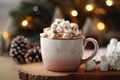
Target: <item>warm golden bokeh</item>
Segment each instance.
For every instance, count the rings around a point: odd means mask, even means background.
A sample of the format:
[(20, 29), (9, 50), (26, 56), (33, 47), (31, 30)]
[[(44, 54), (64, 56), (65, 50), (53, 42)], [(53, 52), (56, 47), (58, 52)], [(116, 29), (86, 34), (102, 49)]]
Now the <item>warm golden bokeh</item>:
[(92, 11), (94, 8), (95, 7), (91, 4), (87, 4), (85, 8), (87, 11)]
[(102, 22), (98, 22), (97, 25), (97, 29), (102, 31), (103, 30), (105, 29), (105, 24)]
[(79, 14), (78, 13), (76, 10), (72, 10), (71, 13), (72, 16), (75, 17)]
[(4, 34), (2, 35), (4, 39), (8, 39), (9, 37), (8, 31), (7, 33), (6, 31), (2, 33)]
[(28, 21), (27, 20), (23, 20), (22, 22), (22, 26), (25, 27), (28, 25)]
[(106, 5), (109, 6), (113, 6), (114, 5), (114, 1), (112, 0), (106, 0)]

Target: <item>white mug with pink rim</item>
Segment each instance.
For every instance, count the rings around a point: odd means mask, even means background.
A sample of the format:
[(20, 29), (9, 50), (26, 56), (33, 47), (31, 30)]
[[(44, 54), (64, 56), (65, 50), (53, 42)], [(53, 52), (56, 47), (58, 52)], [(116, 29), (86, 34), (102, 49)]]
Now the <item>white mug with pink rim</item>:
[[(43, 38), (42, 36), (40, 41), (41, 47), (41, 51), (42, 55), (43, 63), (46, 69), (50, 71), (77, 71), (79, 68), (80, 64), (85, 62), (93, 58), (96, 54), (98, 50), (98, 44), (96, 40), (92, 38), (86, 38), (88, 39), (83, 38), (77, 39), (55, 39)], [(88, 58), (84, 59), (81, 58), (83, 58), (84, 50), (85, 45), (83, 45), (87, 42), (89, 42), (89, 41), (93, 43), (94, 45), (94, 50), (92, 54)]]

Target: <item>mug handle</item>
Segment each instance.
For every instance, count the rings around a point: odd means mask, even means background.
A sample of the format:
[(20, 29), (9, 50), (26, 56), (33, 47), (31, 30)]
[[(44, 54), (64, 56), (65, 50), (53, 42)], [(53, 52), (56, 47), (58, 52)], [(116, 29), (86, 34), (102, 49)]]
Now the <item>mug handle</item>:
[(98, 50), (99, 46), (98, 47), (98, 42), (93, 38), (86, 38), (85, 41), (85, 47), (88, 42), (92, 42), (94, 45), (94, 50), (92, 54), (90, 55), (92, 56), (87, 57), (89, 58), (83, 59), (81, 60), (81, 64), (87, 61), (92, 59), (96, 54)]

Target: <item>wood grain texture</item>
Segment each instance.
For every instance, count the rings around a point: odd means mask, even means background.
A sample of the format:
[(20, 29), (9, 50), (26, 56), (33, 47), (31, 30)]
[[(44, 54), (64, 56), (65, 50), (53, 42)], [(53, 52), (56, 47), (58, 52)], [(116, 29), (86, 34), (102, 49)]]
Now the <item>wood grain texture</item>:
[(112, 79), (116, 80), (120, 80), (120, 72), (118, 71), (111, 71), (103, 72), (99, 71), (98, 64), (95, 70), (90, 72), (87, 72), (85, 69), (85, 65), (83, 64), (81, 65), (78, 71), (74, 72), (55, 72), (49, 71), (45, 69), (43, 64), (41, 63), (30, 63), (32, 64), (27, 64), (19, 66), (19, 78), (22, 80), (94, 80), (92, 79), (97, 80), (114, 80)]

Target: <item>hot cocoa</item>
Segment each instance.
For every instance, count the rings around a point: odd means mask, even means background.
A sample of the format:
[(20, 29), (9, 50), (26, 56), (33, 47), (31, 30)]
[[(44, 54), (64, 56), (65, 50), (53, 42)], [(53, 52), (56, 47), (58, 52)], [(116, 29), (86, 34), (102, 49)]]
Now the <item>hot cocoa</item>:
[(44, 38), (57, 39), (77, 39), (83, 37), (82, 33), (81, 35), (81, 30), (79, 30), (79, 28), (78, 24), (74, 23), (70, 23), (68, 20), (60, 19), (55, 19), (55, 20), (51, 25), (50, 27), (44, 28), (43, 32), (44, 30), (44, 32), (39, 35)]
[[(40, 38), (41, 50), (42, 55), (43, 63), (46, 69), (52, 71), (77, 71), (79, 68), (80, 64), (82, 64), (82, 63), (91, 59), (96, 55), (98, 48), (98, 44), (96, 40), (92, 38), (89, 38), (85, 39), (83, 35), (82, 36), (80, 29), (79, 31), (79, 26), (75, 23), (70, 23), (70, 22), (66, 20), (66, 21), (63, 19), (55, 19), (55, 20), (51, 25), (50, 27), (46, 28), (43, 30), (44, 32), (40, 34)], [(85, 47), (84, 43), (90, 42), (89, 41), (93, 43), (94, 44), (95, 50), (94, 50), (92, 55), (85, 59), (82, 59), (84, 54), (83, 55), (84, 49), (84, 45)]]

